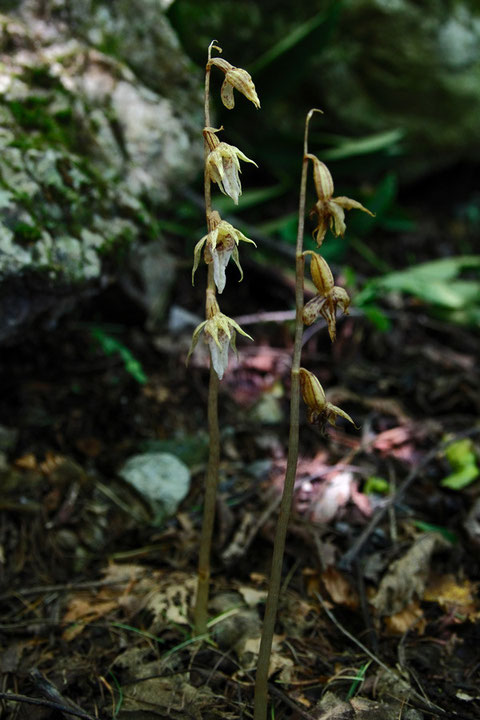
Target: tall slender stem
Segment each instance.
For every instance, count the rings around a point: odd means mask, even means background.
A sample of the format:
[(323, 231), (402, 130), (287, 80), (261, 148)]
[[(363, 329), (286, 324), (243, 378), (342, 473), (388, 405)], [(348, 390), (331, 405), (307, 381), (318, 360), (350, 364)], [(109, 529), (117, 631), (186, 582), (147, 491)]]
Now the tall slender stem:
[[(196, 636), (207, 633), (209, 587), (210, 581), (210, 561), (213, 532), (220, 457), (220, 438), (218, 416), (218, 396), (219, 380), (211, 362), (208, 398), (208, 414), (209, 454), (206, 477), (202, 525), (199, 553), (197, 594), (194, 615), (194, 624)], [(205, 106), (204, 115), (205, 127), (210, 127), (209, 97), (210, 75), (211, 67), (210, 63), (211, 51), (215, 41), (209, 45), (205, 79)], [(204, 185), (205, 208), (207, 227), (210, 232), (210, 219), (212, 210), (211, 199), (211, 185), (205, 162)], [(216, 293), (213, 270), (213, 264), (208, 264), (207, 293)], [(205, 140), (205, 160), (208, 154), (208, 147)]]
[(262, 631), (256, 674), (254, 708), (254, 720), (265, 720), (267, 715), (268, 695), (268, 679), (269, 663), (276, 619), (282, 575), (283, 557), (294, 488), (298, 457), (299, 433), (299, 408), (300, 388), (299, 375), (303, 329), (302, 315), (304, 300), (304, 267), (303, 244), (308, 158), (308, 130), (310, 118), (314, 112), (320, 111), (314, 109), (309, 111), (305, 124), (304, 149), (300, 189), (298, 228), (296, 248), (296, 285), (295, 289), (296, 309), (295, 334), (291, 374), (291, 394), (289, 439), (287, 465), (284, 486), (275, 535), (269, 586)]

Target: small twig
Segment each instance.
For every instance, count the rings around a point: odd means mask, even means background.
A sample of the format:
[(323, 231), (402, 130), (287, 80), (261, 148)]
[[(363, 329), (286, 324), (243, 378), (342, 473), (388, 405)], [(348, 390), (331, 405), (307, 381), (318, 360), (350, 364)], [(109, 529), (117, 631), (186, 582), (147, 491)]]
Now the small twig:
[(38, 586), (16, 590), (12, 589), (7, 592), (0, 595), (0, 601), (12, 597), (24, 597), (37, 594), (55, 592), (68, 592), (74, 590), (94, 589), (95, 588), (113, 586), (123, 584), (129, 580), (126, 578), (115, 580), (108, 580), (88, 581), (76, 583), (68, 583), (52, 585)]
[(279, 697), (283, 702), (297, 713), (306, 720), (315, 720), (315, 716), (310, 714), (300, 707), (300, 705), (288, 697), (288, 695), (275, 686), (273, 683), (269, 683), (268, 686), (270, 692), (275, 695)]
[(63, 713), (82, 718), (86, 720), (98, 720), (98, 716), (97, 718), (81, 710), (77, 710), (52, 701), (28, 697), (23, 695), (6, 692), (0, 692), (0, 699), (3, 700), (29, 704), (46, 707), (57, 710)]

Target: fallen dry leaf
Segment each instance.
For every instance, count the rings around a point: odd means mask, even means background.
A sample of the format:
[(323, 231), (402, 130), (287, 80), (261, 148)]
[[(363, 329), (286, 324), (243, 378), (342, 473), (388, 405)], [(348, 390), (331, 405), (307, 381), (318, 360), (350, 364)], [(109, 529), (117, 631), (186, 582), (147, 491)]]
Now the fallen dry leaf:
[(382, 579), (377, 593), (373, 600), (372, 604), (380, 616), (398, 613), (408, 606), (414, 598), (422, 598), (428, 580), (431, 558), (434, 552), (440, 548), (448, 547), (448, 543), (437, 533), (427, 533), (418, 538), (403, 557), (392, 563), (388, 572)]
[(348, 580), (334, 567), (328, 567), (325, 571), (321, 573), (320, 577), (327, 591), (334, 603), (354, 609), (358, 608), (358, 596)]
[(419, 602), (415, 601), (399, 612), (392, 615), (384, 619), (386, 629), (389, 634), (394, 635), (402, 635), (406, 632), (413, 629), (417, 631), (419, 635), (423, 635), (427, 623), (426, 622), (423, 611), (420, 607)]
[(456, 612), (474, 622), (480, 618), (480, 609), (476, 600), (477, 584), (465, 579), (463, 582), (458, 582), (453, 575), (445, 575), (433, 578), (426, 588), (423, 597), (425, 601), (438, 603), (447, 613)]

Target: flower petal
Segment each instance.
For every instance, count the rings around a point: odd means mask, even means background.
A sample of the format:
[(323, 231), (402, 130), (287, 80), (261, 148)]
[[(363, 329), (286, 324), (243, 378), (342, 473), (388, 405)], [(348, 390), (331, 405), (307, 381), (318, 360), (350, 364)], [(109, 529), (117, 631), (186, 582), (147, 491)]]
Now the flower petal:
[(302, 320), (305, 325), (308, 326), (312, 325), (322, 314), (322, 308), (326, 302), (326, 298), (319, 295), (317, 295), (306, 303), (303, 309), (302, 314)]
[(187, 356), (186, 363), (188, 366), (189, 359), (195, 348), (198, 342), (200, 334), (205, 327), (208, 321), (204, 321), (198, 325), (194, 331), (192, 337), (191, 345)]
[(332, 201), (346, 210), (357, 209), (367, 213), (374, 218), (376, 215), (366, 208), (359, 202), (344, 196), (340, 196), (332, 199)]
[(229, 82), (226, 75), (223, 83), (221, 89), (221, 98), (222, 102), (227, 109), (233, 109), (235, 104), (233, 89), (233, 86)]
[(336, 406), (328, 402), (327, 401), (325, 408), (326, 419), (331, 425), (335, 426), (337, 416), (344, 418), (355, 426), (353, 419), (345, 412)]
[(200, 261), (202, 248), (207, 239), (208, 235), (205, 235), (201, 240), (196, 243), (194, 250), (194, 262), (192, 270), (192, 285), (194, 285), (194, 279), (195, 273), (198, 268)]
[(327, 203), (330, 216), (330, 227), (333, 233), (336, 237), (344, 235), (346, 230), (345, 217), (345, 213), (343, 207), (334, 200), (331, 200)]

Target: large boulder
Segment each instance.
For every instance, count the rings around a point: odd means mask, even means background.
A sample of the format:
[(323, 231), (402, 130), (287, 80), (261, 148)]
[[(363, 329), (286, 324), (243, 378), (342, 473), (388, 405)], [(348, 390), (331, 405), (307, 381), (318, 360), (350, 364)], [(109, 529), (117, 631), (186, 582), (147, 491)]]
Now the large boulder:
[[(194, 142), (195, 114), (201, 123), (201, 77), (190, 73), (187, 87), (172, 76), (169, 87), (152, 89), (123, 61), (92, 46), (88, 36), (94, 33), (97, 16), (92, 16), (90, 30), (76, 18), (62, 18), (62, 4), (76, 9), (90, 4), (26, 2), (18, 6), (16, 14), (0, 15), (0, 339), (14, 338), (43, 315), (51, 322), (84, 294), (89, 294), (105, 283), (131, 247), (140, 242), (161, 243), (151, 211), (169, 200), (176, 187), (191, 178), (201, 164), (201, 142)], [(174, 53), (185, 73), (187, 65), (164, 18), (165, 34), (155, 36), (159, 44), (153, 63)], [(127, 36), (125, 25), (110, 25), (111, 42), (118, 31), (120, 43)], [(190, 103), (190, 111), (183, 116), (178, 107), (182, 86), (185, 93), (184, 108)], [(78, 25), (81, 31), (77, 37), (72, 30)]]

